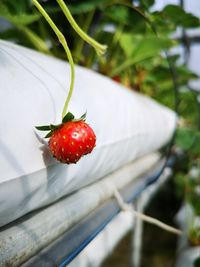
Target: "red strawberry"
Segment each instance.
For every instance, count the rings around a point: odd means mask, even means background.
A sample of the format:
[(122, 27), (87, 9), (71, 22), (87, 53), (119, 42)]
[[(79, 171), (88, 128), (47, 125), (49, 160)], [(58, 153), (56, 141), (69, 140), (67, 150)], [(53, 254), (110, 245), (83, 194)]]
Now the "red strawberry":
[(112, 80), (113, 80), (119, 83), (121, 83), (121, 77), (118, 75), (114, 76), (113, 75)]
[(69, 164), (72, 163), (76, 163), (82, 156), (92, 152), (92, 151), (95, 146), (96, 141), (96, 137), (94, 132), (90, 126), (84, 121), (85, 115), (80, 118), (79, 120), (75, 120), (73, 115), (68, 112), (64, 119), (62, 124), (56, 126), (52, 125), (48, 126), (35, 127), (40, 130), (51, 130), (47, 137), (50, 137), (49, 142), (49, 148), (54, 157), (61, 162)]
[(92, 129), (88, 124), (83, 121), (74, 122), (70, 121), (65, 123), (59, 128), (55, 130), (50, 138), (49, 142), (49, 146), (50, 150), (55, 158), (63, 163), (75, 163), (84, 155), (91, 153), (95, 145), (96, 141), (96, 137)]

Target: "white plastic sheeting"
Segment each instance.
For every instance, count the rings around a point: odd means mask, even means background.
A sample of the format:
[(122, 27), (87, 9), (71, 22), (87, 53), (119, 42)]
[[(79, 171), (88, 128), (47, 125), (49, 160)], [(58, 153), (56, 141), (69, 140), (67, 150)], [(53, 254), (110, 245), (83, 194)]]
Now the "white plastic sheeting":
[(75, 165), (66, 165), (56, 162), (51, 156), (46, 146), (42, 145), (34, 133), (34, 126), (52, 123), (60, 123), (62, 109), (70, 83), (70, 69), (68, 63), (4, 41), (0, 41), (0, 79), (1, 83), (0, 96), (0, 201), (0, 226), (20, 217), (30, 211), (53, 202), (61, 197), (97, 180), (135, 159), (156, 150), (162, 146), (170, 139), (175, 128), (176, 116), (173, 112), (145, 96), (134, 93), (109, 79), (90, 70), (76, 66), (76, 73), (75, 88), (69, 110), (79, 117), (87, 110), (87, 120), (96, 132), (97, 138), (97, 145), (93, 153), (83, 158)]
[[(82, 245), (79, 234), (80, 234), (79, 230), (72, 234), (70, 240), (67, 245), (69, 247), (64, 246), (65, 253), (58, 251), (60, 259), (48, 257), (45, 265), (44, 262), (35, 262), (35, 257), (30, 258), (35, 255), (42, 259), (43, 257), (39, 252), (43, 253), (42, 249), (46, 248), (54, 242), (57, 242), (59, 237), (63, 235), (75, 226), (81, 222), (86, 217), (104, 203), (113, 197), (113, 186), (114, 184), (116, 189), (120, 190), (134, 183), (138, 191), (138, 179), (141, 179), (142, 184), (146, 182), (145, 174), (152, 171), (152, 169), (157, 168), (163, 164), (163, 163), (158, 152), (154, 152), (123, 166), (123, 167), (93, 184), (87, 186), (65, 197), (43, 209), (41, 209), (29, 216), (24, 216), (23, 219), (4, 228), (0, 233), (0, 267), (14, 266), (35, 266), (41, 267), (48, 266), (52, 262), (56, 263), (53, 265), (58, 266), (62, 255), (64, 257), (73, 246), (76, 239), (80, 241), (75, 248)], [(95, 229), (89, 224), (87, 229), (91, 235)], [(85, 232), (84, 227), (82, 227), (84, 236), (87, 240), (88, 236)], [(98, 223), (93, 220), (94, 228)], [(151, 193), (152, 192), (147, 193), (149, 197)], [(26, 262), (26, 264), (22, 265), (22, 262)], [(58, 242), (56, 246), (59, 247)], [(54, 249), (54, 256), (56, 253)]]

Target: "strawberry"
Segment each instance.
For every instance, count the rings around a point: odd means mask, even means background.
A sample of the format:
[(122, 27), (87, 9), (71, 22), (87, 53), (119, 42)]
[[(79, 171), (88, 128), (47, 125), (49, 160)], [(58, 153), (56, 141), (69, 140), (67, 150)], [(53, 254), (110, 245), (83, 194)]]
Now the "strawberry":
[(84, 155), (89, 153), (93, 150), (96, 141), (96, 137), (92, 129), (88, 124), (81, 120), (76, 122), (70, 121), (65, 123), (59, 128), (53, 131), (53, 133), (49, 141), (49, 146), (50, 150), (54, 157), (63, 163), (75, 163)]
[(92, 151), (95, 146), (96, 141), (96, 137), (94, 132), (90, 126), (85, 122), (85, 114), (79, 119), (75, 119), (72, 113), (68, 112), (63, 119), (62, 124), (58, 125), (40, 126), (35, 128), (39, 130), (50, 130), (46, 137), (50, 137), (48, 144), (51, 152), (54, 157), (61, 162), (69, 164), (71, 163), (75, 163), (83, 156), (87, 154), (92, 152)]
[(113, 80), (119, 83), (121, 83), (121, 77), (118, 75), (114, 76), (113, 75), (112, 80)]

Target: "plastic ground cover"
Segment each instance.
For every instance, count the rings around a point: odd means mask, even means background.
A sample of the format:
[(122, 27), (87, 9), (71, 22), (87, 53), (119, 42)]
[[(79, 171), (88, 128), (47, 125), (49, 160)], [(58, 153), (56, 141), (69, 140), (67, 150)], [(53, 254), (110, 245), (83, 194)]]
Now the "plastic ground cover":
[[(69, 165), (61, 164), (54, 160), (50, 154), (47, 147), (41, 143), (35, 132), (34, 126), (60, 122), (62, 109), (70, 83), (70, 69), (68, 63), (4, 41), (0, 41), (0, 79), (1, 83), (0, 96), (0, 201), (0, 226), (4, 225), (37, 208), (47, 205), (68, 194), (103, 177), (109, 173), (142, 156), (157, 150), (169, 141), (175, 129), (176, 119), (175, 113), (147, 97), (131, 91), (106, 77), (84, 68), (76, 66), (75, 90), (70, 105), (70, 111), (79, 116), (87, 111), (87, 121), (93, 128), (97, 136), (97, 144), (93, 153), (84, 157), (75, 165)], [(42, 138), (43, 134), (36, 132)]]

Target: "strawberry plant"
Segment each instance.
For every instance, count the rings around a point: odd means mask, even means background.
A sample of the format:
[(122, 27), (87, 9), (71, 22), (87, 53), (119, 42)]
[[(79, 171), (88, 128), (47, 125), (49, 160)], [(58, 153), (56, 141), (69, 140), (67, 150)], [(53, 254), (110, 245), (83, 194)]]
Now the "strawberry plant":
[[(92, 152), (96, 142), (96, 137), (92, 129), (85, 121), (86, 113), (79, 119), (75, 119), (74, 115), (70, 112), (67, 112), (69, 103), (73, 92), (75, 75), (74, 64), (72, 56), (66, 40), (64, 36), (57, 27), (53, 21), (50, 17), (42, 7), (37, 0), (33, 0), (34, 4), (39, 11), (46, 20), (53, 30), (64, 49), (70, 64), (71, 72), (71, 79), (70, 88), (63, 108), (62, 117), (62, 123), (58, 125), (40, 126), (35, 127), (39, 130), (50, 131), (46, 136), (46, 138), (50, 137), (49, 142), (49, 148), (53, 156), (58, 160), (63, 163), (75, 163), (83, 156), (87, 154)], [(96, 51), (99, 55), (104, 53), (107, 47), (97, 42), (85, 33), (78, 25), (72, 16), (69, 10), (65, 4), (63, 0), (57, 0), (60, 7), (71, 25), (74, 29), (83, 39), (94, 47)]]

